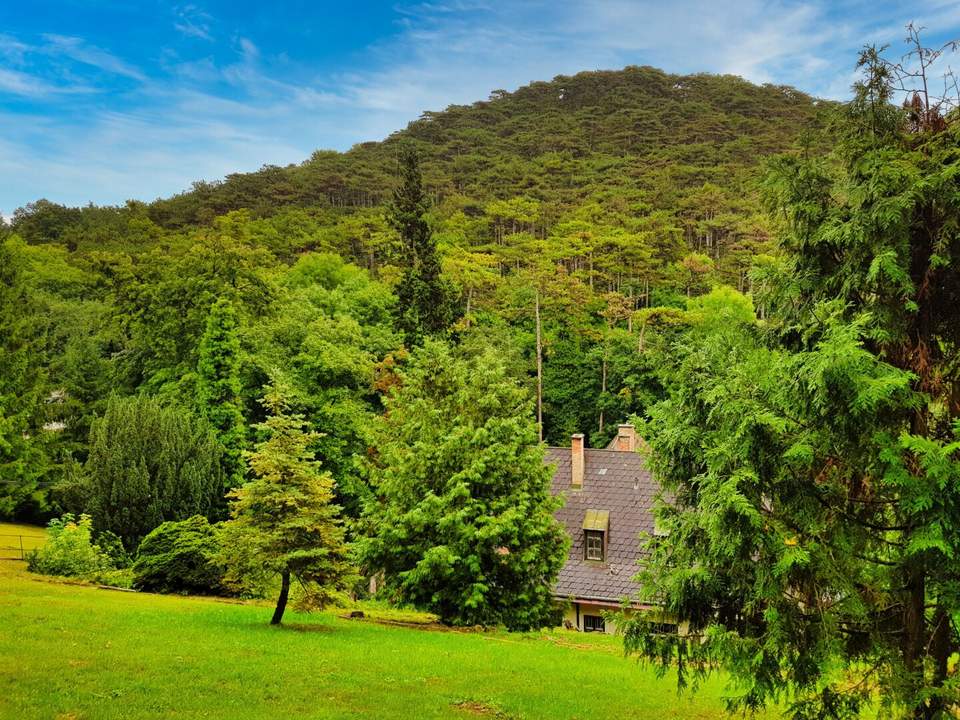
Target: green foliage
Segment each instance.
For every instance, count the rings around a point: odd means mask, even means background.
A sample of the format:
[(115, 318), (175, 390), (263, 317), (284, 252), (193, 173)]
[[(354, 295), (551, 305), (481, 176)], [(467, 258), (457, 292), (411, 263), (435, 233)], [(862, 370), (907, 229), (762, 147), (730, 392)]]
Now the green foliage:
[(133, 567), (134, 585), (140, 589), (156, 592), (176, 592), (200, 594), (220, 594), (224, 592), (223, 579), (224, 570), (219, 560), (222, 549), (217, 530), (205, 517), (197, 515), (182, 521), (163, 523), (148, 534), (140, 544)]
[(108, 530), (95, 533), (95, 542), (112, 567), (118, 570), (124, 570), (130, 567), (132, 563), (132, 558), (124, 546), (121, 538), (114, 533)]
[(565, 559), (569, 539), (551, 514), (558, 504), (549, 494), (550, 469), (543, 464), (543, 449), (538, 443), (529, 394), (506, 375), (503, 363), (491, 351), (466, 360), (455, 357), (441, 342), (429, 341), (415, 354), (410, 367), (402, 372), (400, 388), (387, 400), (387, 412), (382, 421), (375, 472), (375, 497), (366, 508), (369, 536), (360, 541), (359, 553), (369, 573), (382, 573), (388, 596), (438, 615), (447, 623), (471, 625), (503, 625), (516, 629), (538, 628), (547, 623), (552, 607), (551, 586)]
[(441, 265), (435, 241), (425, 217), (428, 205), (424, 193), (417, 155), (408, 147), (400, 157), (401, 179), (388, 210), (387, 218), (390, 225), (399, 234), (404, 272), (396, 288), (398, 316), (397, 325), (404, 333), (408, 345), (418, 344), (425, 337), (446, 331), (454, 319), (455, 310), (453, 288), (441, 275)]
[(51, 520), (48, 525), (46, 543), (28, 554), (28, 570), (41, 574), (80, 578), (90, 577), (111, 567), (109, 558), (93, 540), (93, 523), (89, 515), (81, 515), (77, 518), (69, 513), (58, 519)]
[(108, 530), (119, 536), (128, 550), (134, 550), (146, 534), (166, 520), (180, 520), (199, 514), (215, 519), (224, 514), (224, 480), (221, 468), (221, 450), (212, 431), (207, 424), (193, 417), (185, 409), (164, 406), (157, 400), (145, 397), (114, 398), (108, 402), (105, 415), (95, 422), (91, 431), (90, 453), (84, 470), (89, 486), (89, 508), (99, 530)]
[(236, 314), (230, 299), (220, 298), (211, 309), (205, 332), (200, 341), (197, 374), (197, 404), (200, 415), (207, 420), (216, 433), (223, 450), (221, 461), (226, 487), (237, 487), (243, 483), (244, 475), (243, 451), (245, 438), (245, 427), (240, 405), (241, 388), (240, 371), (240, 348)]
[(224, 559), (228, 569), (227, 581), (234, 584), (250, 580), (242, 575), (253, 572), (260, 576), (281, 576), (282, 588), (272, 623), (281, 623), (291, 577), (305, 589), (304, 604), (323, 607), (338, 590), (348, 587), (352, 575), (338, 506), (333, 503), (333, 482), (329, 473), (321, 471), (309, 448), (316, 434), (305, 430), (302, 416), (290, 414), (284, 392), (275, 384), (267, 389), (263, 403), (269, 415), (258, 427), (265, 437), (247, 457), (252, 480), (231, 492), (231, 518), (224, 528)]
[(369, 428), (374, 413), (381, 409), (372, 384), (376, 364), (400, 344), (400, 335), (393, 330), (391, 313), (395, 300), (388, 287), (371, 279), (368, 273), (333, 254), (310, 254), (299, 258), (282, 279), (274, 316), (261, 320), (248, 334), (247, 343), (256, 378), (264, 378), (275, 369), (280, 369), (290, 388), (290, 404), (305, 416), (311, 427), (324, 429), (324, 434), (314, 437), (311, 448), (334, 478), (337, 501), (347, 516), (356, 517), (367, 488), (358, 475), (357, 460), (369, 446)]
[(23, 244), (15, 239), (0, 241), (0, 518), (28, 515), (45, 504), (40, 483), (45, 470), (44, 453), (38, 437), (39, 409), (43, 388), (43, 375), (37, 356), (40, 346), (36, 332), (39, 309), (31, 295), (24, 276)]
[(841, 118), (841, 141), (831, 158), (787, 157), (773, 162), (766, 182), (771, 206), (783, 218), (782, 261), (766, 262), (754, 277), (763, 322), (755, 322), (748, 302), (732, 297), (703, 298), (691, 304), (687, 320), (708, 314), (662, 344), (658, 354), (668, 397), (649, 410), (650, 463), (670, 496), (658, 519), (670, 538), (650, 544), (651, 559), (639, 576), (644, 594), (690, 630), (685, 635), (665, 634), (652, 617), (640, 617), (627, 628), (627, 648), (664, 667), (675, 665), (682, 686), (723, 667), (734, 675), (733, 707), (748, 710), (783, 701), (794, 718), (903, 717), (930, 719), (951, 716), (960, 699), (952, 667), (960, 647), (958, 576), (960, 572), (960, 402), (960, 330), (955, 309), (960, 298), (960, 195), (960, 132), (931, 115), (911, 128), (902, 112), (886, 105), (891, 93), (889, 70), (869, 48), (862, 57), (867, 76)]

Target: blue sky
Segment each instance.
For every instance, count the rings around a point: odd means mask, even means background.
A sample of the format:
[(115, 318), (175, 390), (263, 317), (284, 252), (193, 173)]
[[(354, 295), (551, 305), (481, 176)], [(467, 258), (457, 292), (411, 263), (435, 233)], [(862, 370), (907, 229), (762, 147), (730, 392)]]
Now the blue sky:
[(129, 198), (149, 200), (188, 188), (197, 179), (215, 180), (230, 172), (301, 161), (318, 148), (348, 149), (353, 143), (382, 138), (425, 111), (486, 98), (490, 91), (586, 70), (649, 64), (677, 73), (704, 71), (737, 74), (754, 81), (790, 84), (822, 97), (845, 98), (849, 92), (857, 50), (866, 42), (891, 43), (899, 51), (904, 25), (912, 19), (929, 28), (930, 42), (960, 36), (960, 2), (940, 0), (907, 3), (854, 0), (806, 2), (747, 0), (726, 3), (708, 0), (532, 0), (512, 3), (475, 0), (437, 0), (422, 3), (192, 0), (183, 3), (154, 0), (11, 0), (0, 3), (0, 215), (41, 197), (68, 204), (120, 203)]

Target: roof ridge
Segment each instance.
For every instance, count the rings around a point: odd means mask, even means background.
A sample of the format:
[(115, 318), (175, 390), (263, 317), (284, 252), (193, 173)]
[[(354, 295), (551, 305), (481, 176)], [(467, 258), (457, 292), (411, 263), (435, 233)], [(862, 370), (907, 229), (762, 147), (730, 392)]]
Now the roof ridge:
[[(605, 448), (584, 448), (584, 452), (596, 452), (613, 453), (626, 456), (635, 455), (642, 458), (639, 452), (633, 451), (616, 450)], [(570, 451), (571, 447), (557, 446), (547, 446), (546, 449), (551, 450), (561, 450)]]

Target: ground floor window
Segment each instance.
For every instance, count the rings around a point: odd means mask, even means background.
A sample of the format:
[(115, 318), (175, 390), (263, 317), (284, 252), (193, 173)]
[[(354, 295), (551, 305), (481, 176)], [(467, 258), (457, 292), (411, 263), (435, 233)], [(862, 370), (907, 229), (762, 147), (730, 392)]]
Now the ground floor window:
[(651, 629), (654, 634), (676, 635), (678, 628), (677, 624), (670, 623), (666, 623), (663, 622), (659, 623), (651, 623)]
[(583, 617), (583, 628), (585, 632), (605, 632), (605, 624), (603, 616), (585, 614)]

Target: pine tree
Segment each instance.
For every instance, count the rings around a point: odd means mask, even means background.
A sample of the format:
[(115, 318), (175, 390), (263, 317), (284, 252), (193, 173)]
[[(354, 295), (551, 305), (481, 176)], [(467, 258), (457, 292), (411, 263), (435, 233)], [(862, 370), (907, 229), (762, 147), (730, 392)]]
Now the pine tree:
[(321, 606), (329, 601), (332, 592), (344, 588), (352, 575), (338, 507), (333, 503), (334, 487), (330, 473), (322, 472), (310, 449), (318, 434), (306, 430), (302, 415), (291, 414), (283, 392), (276, 384), (268, 388), (262, 401), (269, 418), (257, 428), (267, 436), (253, 451), (246, 453), (252, 480), (231, 492), (231, 519), (226, 525), (227, 550), (225, 559), (230, 569), (229, 580), (241, 581), (244, 575), (279, 576), (281, 587), (271, 624), (280, 624), (288, 601), (291, 579), (297, 579), (307, 592), (305, 599), (309, 604)]
[(199, 353), (197, 385), (197, 404), (201, 415), (206, 418), (214, 429), (223, 448), (222, 464), (227, 488), (239, 487), (244, 481), (244, 463), (242, 454), (245, 442), (245, 427), (240, 405), (241, 384), (239, 374), (240, 345), (238, 340), (236, 311), (230, 300), (224, 297), (213, 303), (199, 347)]
[(551, 587), (566, 557), (567, 536), (552, 514), (557, 506), (549, 491), (550, 469), (544, 464), (529, 392), (508, 377), (502, 360), (489, 350), (467, 360), (457, 358), (439, 341), (427, 341), (415, 356), (398, 389), (388, 401), (382, 427), (374, 489), (377, 496), (366, 508), (369, 535), (360, 542), (360, 554), (369, 572), (383, 575), (385, 590), (392, 598), (438, 614), (447, 623), (467, 625), (504, 625), (513, 629), (539, 628), (549, 622), (553, 606)]
[(393, 201), (387, 211), (387, 222), (399, 233), (404, 267), (404, 272), (396, 289), (398, 299), (397, 324), (409, 345), (419, 344), (424, 337), (445, 332), (456, 318), (456, 301), (454, 287), (441, 276), (441, 264), (435, 241), (425, 216), (430, 204), (424, 193), (417, 155), (408, 147), (402, 153), (400, 159), (401, 180), (394, 192)]
[(35, 309), (23, 275), (23, 265), (14, 240), (0, 241), (0, 518), (8, 517), (43, 504), (43, 493), (39, 483), (43, 473), (43, 452), (37, 436), (42, 385), (40, 347), (33, 324), (37, 317), (30, 312)]

